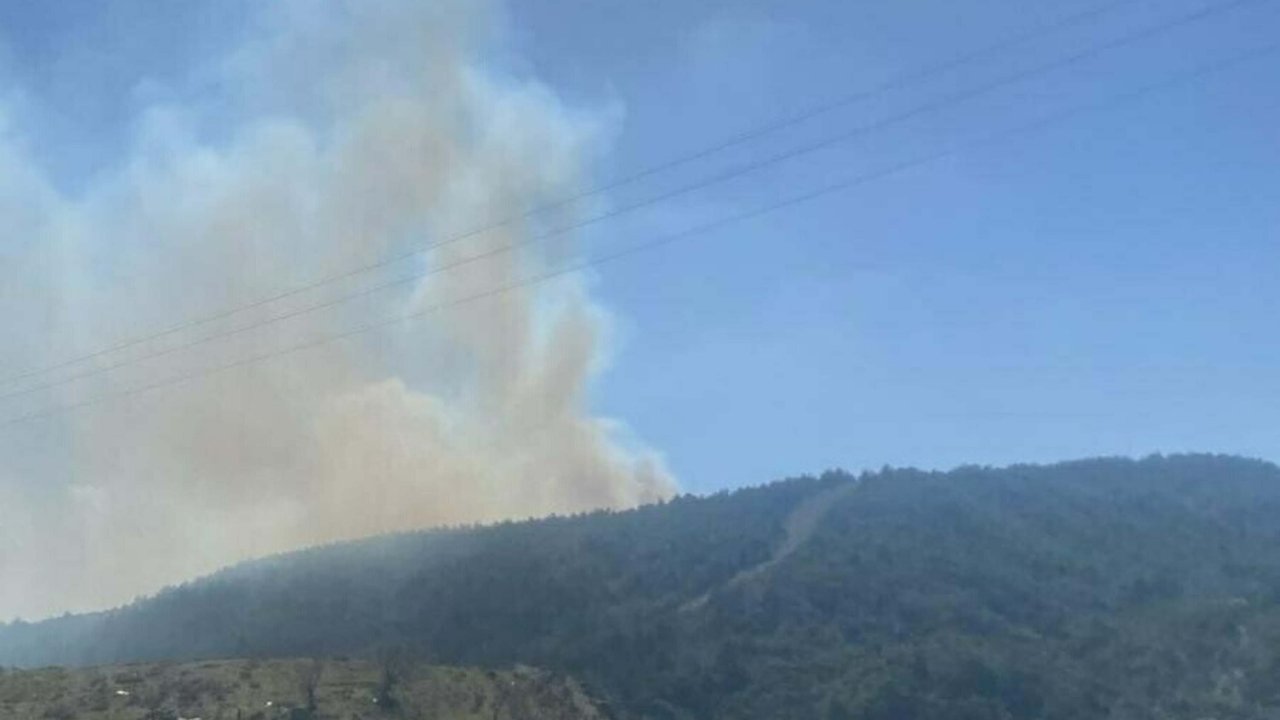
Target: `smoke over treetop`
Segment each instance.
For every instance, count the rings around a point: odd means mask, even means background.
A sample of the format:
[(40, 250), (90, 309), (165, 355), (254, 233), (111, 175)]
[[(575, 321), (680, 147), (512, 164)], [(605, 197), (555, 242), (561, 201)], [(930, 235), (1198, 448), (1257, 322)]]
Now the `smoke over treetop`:
[[(599, 365), (607, 320), (579, 276), (441, 310), (388, 329), (166, 390), (5, 429), (0, 444), (0, 616), (30, 616), (107, 605), (246, 557), (323, 541), (421, 526), (634, 505), (669, 495), (674, 486), (659, 457), (626, 436), (624, 427), (589, 413), (588, 386)], [(215, 71), (230, 90), (218, 112), (175, 103), (150, 107), (139, 117), (136, 142), (124, 161), (73, 197), (55, 190), (14, 129), (0, 136), (0, 200), (11, 235), (0, 247), (0, 287), (9, 338), (0, 354), (0, 367), (17, 371), (87, 352), (214, 310), (254, 301), (341, 269), (484, 226), (575, 192), (606, 127), (597, 114), (571, 111), (540, 85), (503, 78), (482, 61), (490, 12), (462, 0), (342, 2), (274, 4)], [(394, 290), (5, 403), (7, 416), (129, 388), (280, 348), (358, 324), (516, 283), (572, 253), (561, 240), (487, 258)], [(543, 223), (572, 222), (573, 208), (549, 218), (513, 223), (389, 269), (385, 279), (445, 265), (524, 240)], [(364, 276), (195, 330), (197, 337), (312, 304), (372, 282)], [(109, 364), (191, 339), (188, 333), (97, 359)]]

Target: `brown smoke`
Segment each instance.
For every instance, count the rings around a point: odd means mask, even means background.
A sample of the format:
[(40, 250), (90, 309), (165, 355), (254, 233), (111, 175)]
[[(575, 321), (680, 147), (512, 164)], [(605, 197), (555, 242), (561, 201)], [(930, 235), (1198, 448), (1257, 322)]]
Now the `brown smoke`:
[[(110, 605), (244, 558), (325, 541), (426, 526), (628, 506), (664, 498), (674, 488), (659, 456), (628, 438), (624, 426), (590, 414), (588, 394), (607, 336), (607, 316), (589, 297), (587, 277), (566, 278), (461, 305), (377, 332), (160, 391), (0, 430), (0, 616), (33, 616)], [(0, 136), (0, 208), (19, 242), (0, 251), (0, 297), (15, 314), (1, 366), (18, 369), (93, 350), (203, 312), (252, 301), (338, 269), (490, 224), (580, 190), (585, 164), (603, 143), (607, 113), (573, 112), (542, 86), (498, 75), (483, 59), (493, 14), (469, 0), (427, 3), (405, 0), (343, 3), (284, 2), (267, 12), (250, 39), (217, 66), (234, 91), (216, 125), (180, 104), (149, 108), (128, 160), (73, 198), (51, 189), (14, 130)], [(333, 309), (6, 403), (6, 416), (153, 382), (288, 345), (380, 317), (409, 313), (527, 278), (569, 259), (574, 248), (559, 244), (532, 244)], [(524, 240), (544, 227), (572, 221), (579, 209), (566, 208), (547, 217), (510, 224), (389, 269), (380, 279), (422, 271)], [(358, 278), (198, 330), (208, 334), (323, 299), (378, 279)], [(192, 338), (183, 334), (98, 360), (112, 363)]]

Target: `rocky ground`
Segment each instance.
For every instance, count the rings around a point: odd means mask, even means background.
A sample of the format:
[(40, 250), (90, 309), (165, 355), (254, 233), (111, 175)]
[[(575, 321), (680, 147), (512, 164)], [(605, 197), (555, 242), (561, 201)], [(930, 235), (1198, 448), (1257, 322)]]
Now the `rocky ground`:
[(52, 668), (27, 671), (0, 671), (0, 719), (9, 720), (392, 720), (404, 718), (436, 718), (452, 720), (603, 720), (610, 716), (571, 679), (524, 667), (504, 672), (351, 660), (275, 660), (271, 661), (224, 661), (182, 664), (132, 665), (85, 669)]

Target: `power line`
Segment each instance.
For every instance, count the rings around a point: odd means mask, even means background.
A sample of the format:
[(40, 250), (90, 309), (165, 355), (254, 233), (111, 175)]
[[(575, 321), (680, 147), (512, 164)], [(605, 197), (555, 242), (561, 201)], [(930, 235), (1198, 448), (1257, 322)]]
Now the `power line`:
[(1083, 62), (1106, 52), (1141, 42), (1150, 38), (1260, 0), (1233, 0), (1227, 3), (1215, 4), (1091, 47), (1063, 58), (1011, 73), (982, 85), (950, 94), (903, 112), (847, 130), (812, 143), (743, 164), (729, 170), (628, 205), (618, 207), (605, 213), (447, 264), (378, 284), (316, 304), (270, 317), (229, 330), (201, 337), (147, 354), (92, 368), (72, 375), (0, 394), (0, 401), (7, 400), (62, 386), (146, 361), (166, 356), (334, 307), (484, 260), (515, 251), (546, 239), (589, 226), (687, 194), (714, 186), (805, 155), (809, 155), (848, 141), (987, 94), (1038, 76)]
[(943, 62), (929, 65), (895, 78), (730, 137), (712, 146), (648, 167), (579, 193), (535, 207), (520, 214), (424, 246), (414, 250), (322, 277), (291, 289), (244, 304), (228, 308), (85, 354), (0, 378), (0, 386), (45, 374), (198, 327), (408, 260), (444, 246), (471, 238), (635, 182), (642, 179), (700, 160), (871, 98), (933, 77), (1037, 38), (1104, 15), (1139, 0), (1116, 0), (1046, 23)]
[(40, 410), (0, 422), (0, 429), (42, 418), (73, 412), (93, 406), (183, 384), (202, 378), (261, 363), (274, 358), (332, 344), (457, 307), (533, 286), (675, 243), (685, 239), (768, 215), (961, 154), (1068, 121), (1082, 114), (1106, 109), (1138, 100), (1157, 92), (1193, 82), (1280, 50), (1280, 43), (1273, 43), (1211, 63), (1096, 103), (1066, 109), (949, 149), (927, 154), (747, 211), (727, 216), (643, 243), (485, 291), (434, 305), (414, 312), (395, 315), (345, 331), (128, 390), (105, 394), (76, 403)]

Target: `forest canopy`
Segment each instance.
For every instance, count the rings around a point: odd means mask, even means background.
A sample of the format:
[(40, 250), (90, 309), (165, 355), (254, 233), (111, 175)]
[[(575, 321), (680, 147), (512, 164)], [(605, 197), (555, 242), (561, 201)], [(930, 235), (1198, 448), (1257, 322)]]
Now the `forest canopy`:
[(948, 472), (887, 469), (855, 475), (837, 471), (709, 497), (683, 497), (639, 509), (397, 535), (309, 550), (241, 565), (113, 611), (0, 628), (0, 663), (25, 666), (238, 657), (382, 656), (391, 651), (438, 663), (501, 668), (523, 663), (572, 674), (609, 700), (623, 718), (1137, 718), (1268, 717), (1280, 699), (1280, 468), (1258, 461), (1216, 456), (1156, 457), (1138, 461), (1107, 459), (1002, 469), (967, 467)]

